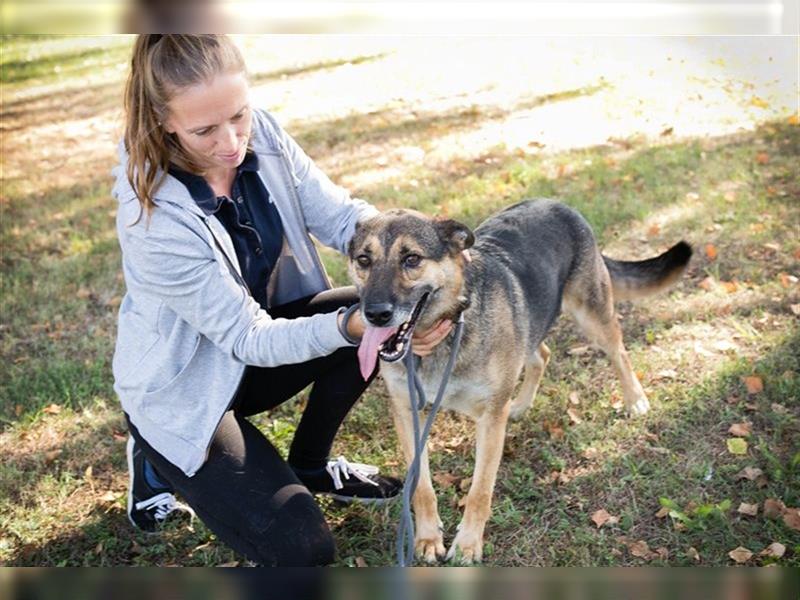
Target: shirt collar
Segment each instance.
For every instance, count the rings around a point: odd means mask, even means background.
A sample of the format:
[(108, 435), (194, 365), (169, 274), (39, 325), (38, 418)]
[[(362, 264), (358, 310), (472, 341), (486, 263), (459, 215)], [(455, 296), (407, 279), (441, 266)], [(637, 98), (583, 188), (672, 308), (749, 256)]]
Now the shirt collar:
[[(174, 165), (170, 165), (169, 174), (173, 176), (185, 185), (196, 204), (201, 208), (206, 215), (212, 215), (218, 211), (224, 199), (222, 196), (216, 196), (211, 187), (202, 176), (180, 169)], [(248, 150), (243, 161), (237, 168), (237, 178), (242, 172), (249, 171), (253, 172), (258, 170), (258, 156), (254, 153)]]

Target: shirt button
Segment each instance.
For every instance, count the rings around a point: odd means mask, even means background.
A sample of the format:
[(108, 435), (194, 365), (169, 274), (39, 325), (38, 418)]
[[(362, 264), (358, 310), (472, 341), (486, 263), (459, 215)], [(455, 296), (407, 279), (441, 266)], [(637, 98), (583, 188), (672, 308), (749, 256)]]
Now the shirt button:
[(238, 196), (236, 200), (237, 203), (241, 204), (243, 202), (243, 198), (242, 196)]
[(262, 248), (260, 247), (256, 247), (255, 252), (255, 254), (260, 256), (262, 253)]

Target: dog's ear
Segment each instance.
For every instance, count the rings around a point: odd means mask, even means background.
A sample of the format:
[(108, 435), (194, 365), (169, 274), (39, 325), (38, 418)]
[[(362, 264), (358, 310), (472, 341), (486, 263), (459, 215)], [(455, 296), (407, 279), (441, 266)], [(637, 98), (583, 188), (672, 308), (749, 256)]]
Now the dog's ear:
[(440, 238), (444, 243), (448, 245), (450, 252), (454, 256), (472, 246), (475, 240), (473, 232), (466, 225), (451, 219), (437, 219), (434, 223)]

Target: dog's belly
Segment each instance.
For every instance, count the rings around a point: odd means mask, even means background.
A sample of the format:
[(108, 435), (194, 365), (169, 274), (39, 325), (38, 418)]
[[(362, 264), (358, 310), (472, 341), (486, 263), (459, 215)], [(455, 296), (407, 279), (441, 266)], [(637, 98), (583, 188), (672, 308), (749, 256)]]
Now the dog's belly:
[[(477, 420), (483, 412), (486, 402), (494, 395), (494, 391), (486, 384), (486, 380), (478, 377), (459, 377), (451, 376), (445, 390), (442, 402), (442, 407), (468, 416)], [(408, 399), (408, 383), (405, 367), (398, 363), (381, 363), (381, 371), (392, 399), (403, 398)], [(441, 381), (442, 371), (435, 369), (430, 372), (424, 370), (419, 374), (422, 381), (428, 408), (432, 405), (436, 398)]]

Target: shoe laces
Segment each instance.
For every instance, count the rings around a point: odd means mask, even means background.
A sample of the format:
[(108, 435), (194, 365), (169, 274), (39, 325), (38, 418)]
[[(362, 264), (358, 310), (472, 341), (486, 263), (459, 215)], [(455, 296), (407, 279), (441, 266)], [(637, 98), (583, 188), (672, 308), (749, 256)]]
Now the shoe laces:
[(135, 506), (136, 510), (155, 510), (154, 516), (157, 521), (162, 521), (172, 512), (176, 510), (183, 510), (189, 512), (194, 515), (193, 509), (178, 501), (172, 493), (164, 492), (142, 501), (137, 502)]
[(335, 489), (340, 489), (344, 487), (342, 477), (349, 479), (351, 475), (360, 481), (376, 486), (380, 485), (375, 481), (371, 480), (368, 476), (377, 474), (380, 470), (376, 466), (359, 463), (349, 462), (344, 456), (340, 456), (334, 460), (330, 460), (326, 466), (326, 470), (333, 480)]

